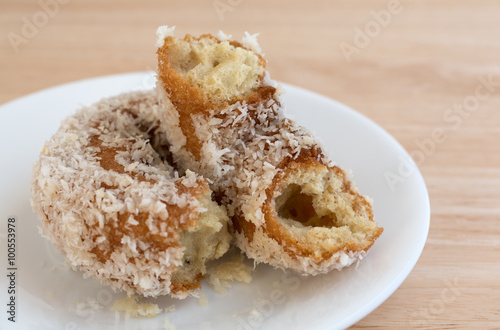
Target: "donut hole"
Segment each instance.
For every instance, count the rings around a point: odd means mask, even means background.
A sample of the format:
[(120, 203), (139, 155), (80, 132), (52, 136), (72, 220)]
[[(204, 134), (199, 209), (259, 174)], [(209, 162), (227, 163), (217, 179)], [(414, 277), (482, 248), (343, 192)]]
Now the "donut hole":
[(259, 84), (264, 73), (264, 68), (261, 58), (253, 52), (241, 47), (236, 47), (228, 41), (220, 41), (214, 38), (203, 37), (199, 39), (178, 40), (174, 38), (168, 46), (167, 58), (172, 68), (178, 72), (193, 86), (200, 88), (209, 100), (218, 103), (227, 103), (244, 96), (260, 85)]
[(301, 186), (297, 184), (289, 184), (283, 191), (281, 195), (276, 198), (276, 206), (279, 217), (283, 219), (287, 219), (289, 223), (296, 226), (300, 223), (300, 226), (323, 227), (330, 228), (336, 226), (337, 222), (337, 217), (333, 212), (328, 215), (319, 216), (314, 205), (314, 197), (308, 194), (302, 192)]

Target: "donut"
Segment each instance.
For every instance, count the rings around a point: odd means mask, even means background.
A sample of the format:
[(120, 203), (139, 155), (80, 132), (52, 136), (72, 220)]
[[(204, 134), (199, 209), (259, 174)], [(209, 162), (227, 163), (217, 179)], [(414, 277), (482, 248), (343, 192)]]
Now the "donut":
[(217, 200), (227, 207), (232, 223), (237, 246), (258, 263), (266, 263), (278, 268), (291, 269), (305, 275), (314, 275), (345, 267), (362, 258), (384, 230), (375, 222), (370, 198), (361, 195), (344, 170), (333, 163), (310, 132), (285, 116), (281, 98), (281, 87), (270, 79), (263, 56), (254, 36), (247, 34), (240, 43), (221, 33), (196, 37), (189, 35), (182, 39), (174, 37), (172, 28), (164, 26), (157, 30), (158, 81), (157, 88), (161, 102), (160, 121), (166, 132), (173, 158), (180, 168), (189, 169), (211, 180)]
[(168, 294), (177, 298), (184, 298), (189, 295), (197, 295), (208, 262), (221, 256), (228, 250), (232, 238), (228, 230), (228, 216), (225, 208), (212, 200), (212, 193), (206, 179), (188, 170), (180, 174), (171, 164), (165, 132), (158, 125), (159, 104), (155, 91), (129, 93), (106, 99), (83, 109), (65, 119), (58, 130), (45, 145), (34, 167), (32, 181), (32, 206), (42, 224), (44, 234), (64, 256), (72, 268), (82, 270), (85, 277), (92, 277), (105, 284), (128, 293), (151, 297)]

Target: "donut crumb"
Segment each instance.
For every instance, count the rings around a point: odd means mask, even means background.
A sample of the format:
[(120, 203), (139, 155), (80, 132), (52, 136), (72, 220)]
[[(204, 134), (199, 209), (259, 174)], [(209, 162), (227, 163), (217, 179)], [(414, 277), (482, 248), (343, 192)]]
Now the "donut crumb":
[(215, 291), (219, 293), (225, 293), (227, 289), (231, 287), (231, 282), (237, 281), (239, 282), (250, 283), (252, 279), (252, 275), (251, 274), (253, 270), (252, 268), (244, 263), (244, 258), (242, 254), (234, 256), (230, 261), (223, 262), (219, 264), (212, 267), (207, 273), (209, 276), (208, 282)]
[(198, 301), (198, 305), (202, 307), (206, 307), (208, 304), (208, 300), (206, 296), (202, 293), (201, 293), (199, 298)]
[(127, 317), (153, 317), (161, 313), (161, 310), (157, 304), (151, 303), (143, 303), (139, 302), (138, 297), (128, 295), (122, 299), (116, 300), (111, 308), (111, 311), (124, 312)]

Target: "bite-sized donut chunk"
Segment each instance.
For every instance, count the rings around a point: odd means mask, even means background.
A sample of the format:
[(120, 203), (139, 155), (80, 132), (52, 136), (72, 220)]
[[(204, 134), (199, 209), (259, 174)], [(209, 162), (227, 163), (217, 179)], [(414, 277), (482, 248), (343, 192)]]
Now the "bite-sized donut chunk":
[(172, 28), (160, 27), (157, 53), (159, 66), (157, 87), (162, 103), (162, 125), (166, 130), (175, 161), (181, 166), (195, 171), (213, 181), (211, 186), (232, 217), (237, 245), (251, 258), (277, 267), (292, 269), (305, 274), (318, 274), (345, 267), (362, 258), (383, 231), (374, 220), (370, 200), (362, 196), (344, 172), (330, 161), (312, 135), (306, 130), (285, 117), (280, 98), (280, 88), (268, 76), (258, 43), (248, 34), (241, 43), (229, 40), (221, 33), (218, 38), (207, 35), (196, 38), (188, 35), (183, 39), (174, 38)]
[(220, 257), (228, 250), (231, 238), (227, 228), (228, 217), (225, 208), (213, 201), (207, 180), (188, 170), (181, 178), (168, 163), (168, 144), (162, 131), (157, 125), (158, 107), (157, 96), (153, 91), (127, 94), (103, 100), (78, 112), (64, 120), (56, 134), (47, 142), (34, 167), (32, 183), (32, 205), (43, 225), (44, 233), (62, 253), (73, 268), (83, 270), (86, 276), (91, 276), (116, 289), (121, 289), (130, 294), (136, 293), (146, 296), (171, 295), (180, 299), (197, 292), (209, 261)]

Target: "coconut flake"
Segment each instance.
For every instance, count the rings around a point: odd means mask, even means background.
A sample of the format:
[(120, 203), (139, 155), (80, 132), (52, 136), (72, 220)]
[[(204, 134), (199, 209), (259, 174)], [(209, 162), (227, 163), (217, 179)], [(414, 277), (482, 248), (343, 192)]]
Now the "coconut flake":
[(257, 38), (259, 34), (259, 33), (254, 34), (250, 34), (247, 32), (245, 32), (245, 36), (242, 39), (242, 44), (247, 48), (253, 51), (258, 54), (262, 54), (262, 50), (258, 43)]
[(175, 27), (175, 26), (170, 27), (166, 25), (164, 25), (157, 28), (156, 34), (157, 38), (156, 47), (159, 48), (163, 46), (166, 38), (174, 35)]

